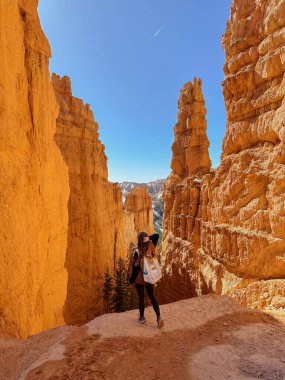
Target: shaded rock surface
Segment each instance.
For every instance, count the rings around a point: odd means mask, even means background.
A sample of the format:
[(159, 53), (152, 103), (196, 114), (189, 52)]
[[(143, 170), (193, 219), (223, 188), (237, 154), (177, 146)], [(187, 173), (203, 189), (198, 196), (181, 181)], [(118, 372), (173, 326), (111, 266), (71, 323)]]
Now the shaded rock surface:
[(5, 0), (0, 2), (0, 143), (0, 330), (15, 336), (23, 337), (64, 323), (62, 309), (66, 298), (67, 272), (64, 266), (67, 243), (67, 226), (68, 214), (67, 205), (69, 194), (68, 169), (54, 140), (58, 107), (51, 82), (48, 67), (51, 54), (49, 44), (41, 28), (37, 12), (38, 0)]
[[(66, 259), (66, 266), (68, 273), (67, 297), (64, 308), (64, 315), (66, 323), (82, 323), (103, 312), (102, 290), (104, 279), (104, 273), (107, 267), (112, 271), (115, 261), (121, 256), (126, 256), (129, 244), (136, 239), (136, 230), (130, 214), (128, 217), (122, 207), (122, 196), (121, 191), (117, 183), (111, 184), (108, 179), (107, 159), (104, 150), (104, 145), (99, 141), (98, 125), (88, 104), (84, 104), (82, 100), (72, 96), (71, 83), (68, 77), (61, 78), (53, 73), (52, 80), (60, 110), (57, 120), (57, 126), (55, 140), (61, 151), (69, 170), (70, 197), (68, 203), (69, 220), (68, 225), (68, 237)], [(141, 213), (145, 211), (142, 204)]]
[[(164, 249), (165, 268), (167, 283), (176, 284), (181, 293), (179, 298), (210, 292), (231, 294), (242, 303), (255, 308), (285, 308), (285, 189), (284, 185), (285, 171), (285, 107), (284, 64), (285, 34), (284, 1), (251, 1), (233, 0), (231, 14), (222, 42), (226, 54), (225, 75), (223, 90), (227, 115), (226, 133), (223, 142), (221, 165), (216, 169), (201, 176), (199, 168), (192, 164), (190, 173), (185, 170), (185, 157), (173, 151), (173, 159), (178, 162), (172, 166), (172, 173), (168, 179), (165, 194)], [(170, 288), (165, 294), (164, 300), (174, 300), (175, 296)], [(196, 150), (188, 143), (190, 155), (196, 157)], [(185, 141), (189, 136), (184, 131)]]
[[(82, 323), (103, 312), (102, 296), (103, 273), (108, 266), (111, 272), (117, 258), (127, 256), (129, 244), (137, 239), (133, 212), (124, 211), (122, 205), (122, 195), (119, 185), (108, 183), (107, 162), (103, 147), (98, 136), (98, 126), (89, 107), (79, 99), (72, 96), (70, 80), (54, 75), (52, 86), (49, 70), (50, 46), (41, 28), (37, 12), (38, 0), (4, 0), (0, 5), (0, 130), (0, 331), (12, 336), (23, 338), (43, 330), (67, 323)], [(147, 226), (140, 225), (140, 229), (151, 228), (152, 219), (150, 215)], [(146, 213), (151, 214), (148, 206)]]
[(116, 314), (107, 314), (99, 317), (81, 327), (63, 327), (40, 333), (21, 342), (1, 341), (0, 378), (6, 380), (39, 379), (113, 379), (115, 374), (116, 379), (170, 379), (174, 378), (185, 379), (250, 379), (257, 378), (279, 380), (285, 378), (285, 325), (264, 313), (250, 310), (242, 307), (229, 298), (210, 295), (161, 306), (166, 325), (162, 330), (157, 329), (152, 308), (146, 308), (147, 323), (143, 325), (137, 322), (137, 310)]

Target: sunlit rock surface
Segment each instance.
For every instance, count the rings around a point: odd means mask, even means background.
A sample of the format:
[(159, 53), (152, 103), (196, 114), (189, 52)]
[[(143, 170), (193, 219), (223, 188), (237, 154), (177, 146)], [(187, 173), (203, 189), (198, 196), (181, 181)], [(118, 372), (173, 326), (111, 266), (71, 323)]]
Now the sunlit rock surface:
[(72, 96), (70, 81), (67, 77), (60, 78), (54, 74), (52, 86), (49, 70), (50, 46), (41, 28), (37, 12), (38, 0), (1, 1), (0, 8), (0, 129), (0, 163), (0, 332), (20, 338), (66, 323), (80, 323), (90, 319), (102, 312), (102, 286), (105, 268), (109, 267), (111, 273), (118, 256), (127, 257), (130, 242), (136, 243), (137, 236), (133, 213), (123, 210), (122, 195), (119, 185), (108, 183), (107, 164), (103, 146), (98, 137), (98, 126), (88, 105)]
[(12, 380), (32, 380), (58, 378), (71, 379), (92, 379), (99, 378), (124, 380), (132, 377), (141, 380), (154, 378), (167, 379), (239, 379), (243, 380), (259, 378), (279, 380), (285, 378), (285, 325), (261, 312), (247, 309), (239, 305), (230, 298), (213, 295), (208, 295), (160, 306), (162, 315), (165, 320), (165, 325), (162, 330), (157, 328), (155, 315), (151, 306), (145, 309), (146, 323), (142, 325), (137, 320), (139, 311), (135, 310), (119, 313), (105, 314), (80, 327), (65, 326), (41, 333), (20, 342), (0, 339), (0, 365), (2, 378)]
[[(69, 219), (68, 232), (68, 241), (66, 259), (66, 266), (68, 273), (68, 289), (64, 310), (64, 315), (66, 323), (81, 323), (91, 319), (104, 311), (102, 294), (105, 271), (108, 267), (111, 273), (119, 256), (126, 257), (130, 243), (136, 243), (138, 228), (153, 228), (151, 202), (146, 204), (147, 194), (142, 191), (134, 193), (135, 199), (127, 211), (123, 210), (121, 189), (117, 183), (111, 184), (108, 180), (107, 160), (104, 150), (104, 145), (99, 141), (98, 126), (88, 104), (84, 104), (82, 100), (72, 96), (70, 79), (66, 77), (61, 78), (53, 73), (52, 79), (60, 109), (55, 138), (69, 169), (70, 198), (68, 202)], [(145, 217), (149, 214), (149, 220)]]
[(49, 44), (41, 28), (37, 12), (38, 0), (6, 0), (0, 2), (0, 155), (0, 330), (17, 337), (23, 337), (64, 323), (62, 311), (67, 291), (67, 272), (64, 266), (67, 244), (68, 214), (67, 204), (69, 195), (68, 169), (54, 140), (58, 107), (51, 82), (48, 66), (51, 53)]
[[(222, 42), (226, 54), (225, 75), (223, 89), (227, 114), (227, 125), (223, 145), (221, 165), (215, 170), (200, 177), (194, 164), (193, 171), (186, 179), (184, 174), (173, 167), (165, 193), (164, 251), (166, 287), (176, 285), (181, 292), (181, 297), (211, 292), (231, 294), (244, 304), (259, 308), (285, 308), (285, 181), (285, 122), (285, 81), (284, 77), (285, 65), (285, 1), (250, 1), (234, 0), (229, 21)], [(174, 300), (175, 296), (169, 289), (169, 297), (164, 291), (164, 299)], [(185, 160), (182, 156), (179, 160), (184, 165)]]
[(131, 192), (126, 195), (125, 208), (128, 211), (132, 212), (134, 219), (134, 223), (136, 231), (140, 232), (145, 231), (148, 235), (154, 233), (153, 216), (152, 200), (150, 196), (146, 187), (136, 187)]

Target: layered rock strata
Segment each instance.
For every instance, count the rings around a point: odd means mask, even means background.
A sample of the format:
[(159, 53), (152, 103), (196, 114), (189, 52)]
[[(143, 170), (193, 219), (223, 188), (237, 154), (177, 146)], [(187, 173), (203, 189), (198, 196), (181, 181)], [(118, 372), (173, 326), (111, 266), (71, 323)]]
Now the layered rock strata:
[[(79, 323), (84, 322), (103, 312), (102, 291), (105, 271), (107, 267), (112, 271), (119, 256), (127, 256), (129, 244), (136, 243), (137, 227), (148, 228), (151, 222), (153, 231), (153, 220), (146, 217), (151, 213), (145, 201), (147, 195), (143, 192), (135, 195), (135, 203), (129, 206), (129, 211), (123, 210), (121, 189), (117, 183), (111, 184), (108, 179), (107, 159), (104, 150), (104, 145), (99, 141), (98, 126), (88, 104), (84, 104), (82, 100), (72, 96), (71, 83), (68, 77), (61, 78), (53, 73), (52, 79), (58, 103), (60, 107), (55, 138), (69, 169), (70, 196), (68, 204), (69, 215), (66, 266), (68, 273), (68, 288), (64, 311), (66, 323)], [(135, 209), (136, 204), (140, 206), (139, 210)]]
[(0, 2), (0, 130), (0, 307), (0, 330), (17, 337), (23, 337), (64, 323), (62, 311), (66, 296), (67, 272), (64, 267), (67, 242), (67, 224), (68, 216), (67, 203), (69, 195), (68, 170), (53, 137), (55, 132), (58, 109), (48, 69), (49, 59), (51, 54), (49, 44), (41, 28), (37, 12), (38, 0), (10, 0)]
[(126, 211), (127, 211), (133, 215), (134, 225), (137, 232), (145, 231), (148, 235), (154, 233), (153, 215), (152, 200), (150, 196), (146, 187), (136, 187), (131, 192), (126, 195), (125, 207)]
[(41, 28), (37, 12), (37, 0), (12, 0), (0, 2), (0, 130), (0, 216), (0, 332), (20, 338), (66, 323), (79, 323), (89, 320), (102, 311), (102, 287), (104, 272), (107, 267), (113, 268), (117, 257), (127, 255), (129, 244), (136, 242), (137, 234), (134, 223), (134, 213), (123, 209), (120, 185), (108, 183), (107, 164), (103, 146), (98, 137), (98, 126), (88, 105), (84, 105), (82, 101), (72, 96), (70, 81), (65, 77), (61, 79), (54, 75), (52, 86), (48, 67), (51, 54), (49, 44)]
[(196, 174), (201, 175), (209, 172), (211, 165), (208, 151), (209, 143), (206, 133), (206, 128), (207, 124), (206, 119), (206, 111), (205, 104), (202, 92), (202, 80), (195, 78), (193, 84), (190, 82), (186, 83), (181, 90), (178, 102), (178, 120), (174, 129), (174, 142), (172, 146), (172, 150), (173, 154), (172, 158), (171, 167), (173, 174), (181, 178), (196, 175)]
[[(194, 234), (185, 236), (183, 228), (176, 226), (178, 220), (183, 220), (182, 206), (185, 200), (178, 200), (175, 189), (186, 181), (181, 175), (173, 181), (171, 174), (165, 194), (166, 202), (165, 233), (165, 252), (169, 251), (171, 256), (176, 248), (171, 239), (177, 244), (189, 244), (188, 249), (175, 256), (175, 261), (167, 261), (166, 271), (180, 271), (188, 265), (191, 269), (187, 270), (191, 285), (186, 295), (211, 292), (230, 294), (246, 305), (258, 308), (285, 308), (285, 145), (285, 126), (284, 122), (285, 108), (285, 16), (285, 1), (250, 1), (234, 0), (229, 21), (223, 39), (223, 46), (226, 54), (225, 75), (223, 90), (227, 114), (227, 125), (223, 145), (221, 164), (216, 170), (201, 177), (196, 217), (194, 219)], [(191, 184), (187, 192), (194, 192)], [(187, 216), (192, 220), (191, 213), (187, 212)], [(174, 211), (172, 204), (178, 203)]]
[(190, 296), (197, 295), (197, 291), (196, 258), (196, 253), (200, 243), (199, 234), (200, 225), (197, 221), (200, 204), (201, 183), (203, 175), (211, 171), (211, 163), (208, 151), (209, 143), (206, 133), (207, 124), (205, 103), (202, 92), (202, 80), (195, 78), (193, 84), (189, 82), (184, 85), (180, 93), (178, 104), (178, 120), (174, 129), (174, 142), (172, 146), (173, 155), (171, 165), (172, 171), (166, 182), (164, 190), (163, 197), (165, 203), (164, 212), (162, 255), (162, 261), (164, 268), (164, 276), (160, 283), (159, 293), (162, 301), (178, 300)]

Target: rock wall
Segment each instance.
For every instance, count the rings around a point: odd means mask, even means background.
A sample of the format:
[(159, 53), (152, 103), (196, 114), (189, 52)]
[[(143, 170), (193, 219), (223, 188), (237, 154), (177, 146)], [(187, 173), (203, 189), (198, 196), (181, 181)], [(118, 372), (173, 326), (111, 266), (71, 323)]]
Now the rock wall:
[[(183, 296), (211, 292), (230, 294), (246, 305), (258, 308), (268, 308), (285, 307), (285, 146), (285, 98), (285, 1), (250, 1), (234, 0), (226, 31), (223, 37), (223, 46), (226, 54), (225, 75), (223, 90), (227, 115), (227, 124), (220, 167), (200, 178), (200, 184), (190, 185), (187, 192), (194, 192), (195, 187), (199, 187), (199, 195), (193, 198), (197, 211), (194, 221), (194, 234), (185, 236), (184, 230), (168, 224), (171, 220), (183, 220), (183, 214), (180, 210), (184, 202), (175, 191), (175, 186), (182, 186), (185, 180), (181, 175), (173, 181), (174, 174), (170, 175), (168, 189), (165, 194), (166, 208), (164, 245), (166, 254), (166, 271), (180, 271), (187, 267), (187, 280), (192, 284)], [(187, 244), (188, 248), (176, 255), (174, 260), (170, 260), (178, 244)], [(192, 220), (192, 214), (188, 212), (187, 216)], [(171, 205), (177, 203), (175, 211)], [(193, 175), (186, 179), (191, 182)]]
[(143, 231), (150, 235), (154, 233), (153, 215), (152, 200), (150, 196), (146, 187), (136, 187), (131, 192), (126, 195), (125, 207), (126, 211), (130, 212), (133, 216), (134, 223), (135, 229), (138, 233)]
[(209, 142), (206, 133), (206, 128), (207, 124), (206, 119), (206, 111), (205, 104), (202, 92), (202, 80), (195, 78), (193, 84), (190, 82), (186, 83), (181, 90), (178, 102), (178, 120), (174, 129), (174, 142), (172, 146), (173, 157), (172, 157), (171, 168), (174, 174), (180, 178), (184, 178), (192, 175), (208, 173), (211, 167), (211, 163), (208, 152)]
[[(66, 266), (68, 273), (68, 280), (67, 297), (64, 310), (65, 322), (70, 323), (81, 323), (91, 319), (103, 312), (102, 292), (105, 268), (113, 269), (116, 259), (120, 256), (127, 256), (129, 244), (135, 242), (137, 234), (132, 213), (123, 210), (121, 189), (117, 183), (113, 184), (109, 183), (108, 178), (107, 160), (104, 150), (104, 145), (99, 141), (98, 126), (88, 104), (84, 104), (81, 99), (72, 96), (71, 83), (68, 77), (61, 78), (53, 73), (52, 80), (60, 109), (55, 138), (69, 169), (70, 196), (68, 204), (69, 216)], [(150, 211), (145, 209), (144, 199), (140, 200), (143, 194), (138, 194), (137, 201), (143, 208), (139, 211), (143, 214)], [(146, 223), (145, 219), (139, 222)]]
[(0, 2), (0, 130), (0, 307), (0, 330), (17, 337), (23, 337), (64, 323), (62, 310), (66, 296), (67, 272), (64, 267), (67, 242), (67, 222), (68, 218), (67, 203), (69, 195), (68, 174), (67, 168), (53, 138), (55, 132), (58, 109), (48, 70), (49, 59), (51, 54), (49, 44), (41, 28), (37, 12), (37, 0), (5, 0)]
[(202, 92), (202, 80), (195, 78), (193, 82), (186, 83), (181, 90), (178, 102), (178, 120), (174, 129), (174, 142), (172, 146), (173, 155), (171, 165), (172, 171), (166, 182), (163, 195), (164, 203), (163, 237), (162, 252), (162, 261), (164, 268), (164, 275), (159, 284), (159, 296), (161, 301), (173, 301), (187, 297), (197, 295), (196, 253), (200, 243), (200, 224), (197, 217), (200, 205), (201, 182), (204, 175), (210, 172), (211, 164), (208, 151), (209, 143), (206, 133), (207, 124), (205, 103)]
[(6, 0), (0, 2), (0, 130), (0, 332), (20, 338), (66, 323), (79, 323), (87, 321), (102, 312), (102, 287), (104, 272), (107, 266), (112, 269), (118, 256), (127, 256), (130, 242), (135, 243), (137, 236), (133, 213), (123, 210), (122, 195), (119, 185), (109, 183), (106, 158), (104, 148), (98, 137), (98, 126), (88, 105), (84, 105), (82, 101), (72, 96), (70, 82), (67, 76), (61, 79), (54, 74), (52, 86), (48, 67), (51, 54), (49, 44), (41, 28), (37, 12), (38, 0)]

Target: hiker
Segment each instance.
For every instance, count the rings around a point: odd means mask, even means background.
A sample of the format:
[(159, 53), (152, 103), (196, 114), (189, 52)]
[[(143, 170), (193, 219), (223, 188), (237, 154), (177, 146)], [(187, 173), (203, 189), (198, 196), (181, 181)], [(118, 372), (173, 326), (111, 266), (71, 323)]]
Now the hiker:
[(143, 273), (144, 265), (144, 258), (145, 256), (151, 260), (156, 257), (156, 247), (158, 240), (159, 236), (158, 234), (154, 234), (150, 236), (144, 232), (141, 232), (138, 236), (138, 242), (137, 247), (134, 248), (130, 258), (129, 275), (129, 280), (130, 284), (134, 283), (138, 294), (139, 300), (139, 314), (140, 312), (139, 322), (144, 323), (146, 320), (144, 314), (144, 289), (146, 288), (147, 293), (157, 317), (157, 323), (159, 328), (164, 327), (164, 322), (160, 315), (160, 309), (157, 301), (154, 294), (154, 284), (145, 281)]

